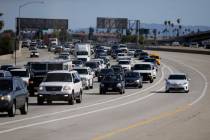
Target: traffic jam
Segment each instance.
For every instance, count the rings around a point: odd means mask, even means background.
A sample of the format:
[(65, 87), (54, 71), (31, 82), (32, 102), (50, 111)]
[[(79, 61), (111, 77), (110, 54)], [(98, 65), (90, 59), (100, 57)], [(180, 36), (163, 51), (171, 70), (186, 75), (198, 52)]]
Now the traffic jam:
[[(94, 89), (98, 89), (98, 94), (102, 95), (114, 93), (124, 94), (131, 89), (141, 89), (146, 84), (153, 83), (157, 77), (160, 70), (161, 59), (158, 53), (154, 52), (149, 53), (138, 48), (132, 49), (128, 48), (126, 44), (115, 44), (111, 46), (99, 45), (101, 44), (93, 45), (90, 43), (66, 43), (63, 45), (58, 45), (56, 39), (53, 39), (50, 48), (44, 45), (40, 45), (35, 41), (28, 43), (23, 42), (24, 47), (27, 47), (30, 51), (29, 57), (36, 59), (33, 61), (28, 62), (22, 67), (20, 67), (9, 64), (5, 65), (1, 65), (0, 76), (0, 112), (7, 112), (9, 117), (14, 117), (16, 113), (16, 110), (20, 110), (20, 114), (27, 114), (30, 108), (29, 102), (29, 98), (36, 97), (37, 101), (37, 105), (50, 104), (57, 101), (64, 101), (71, 105), (82, 102), (84, 90)], [(182, 73), (175, 73), (170, 75), (165, 81), (165, 92), (181, 91), (182, 92), (189, 93), (189, 80), (186, 74)], [(49, 52), (55, 54), (55, 58), (52, 60), (36, 60), (40, 56), (39, 52), (43, 49), (48, 49)]]

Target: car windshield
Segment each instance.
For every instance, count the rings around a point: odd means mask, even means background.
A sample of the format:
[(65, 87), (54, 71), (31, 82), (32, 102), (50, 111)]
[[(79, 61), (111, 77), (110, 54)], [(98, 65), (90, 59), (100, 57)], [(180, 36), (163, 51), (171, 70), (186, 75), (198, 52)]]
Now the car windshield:
[(170, 75), (168, 79), (171, 80), (186, 80), (186, 76), (184, 75)]
[(77, 55), (88, 55), (88, 52), (84, 51), (81, 51), (77, 52)]
[(63, 65), (61, 64), (48, 64), (48, 70), (52, 70), (50, 71), (57, 70), (62, 70), (63, 69)]
[(117, 67), (113, 67), (115, 68), (112, 68), (115, 73), (122, 72), (121, 69), (122, 68)]
[(158, 56), (149, 56), (152, 58), (156, 59), (160, 59), (160, 57)]
[(119, 61), (119, 64), (130, 64), (130, 61)]
[(46, 82), (72, 82), (72, 78), (71, 74), (65, 73), (48, 73), (46, 78), (45, 81)]
[(156, 59), (147, 59), (143, 60), (146, 62), (150, 62), (155, 63), (156, 61)]
[(86, 63), (85, 66), (88, 67), (93, 68), (97, 68), (97, 63)]
[(46, 70), (46, 64), (31, 64), (31, 69), (36, 70)]
[(80, 74), (88, 74), (88, 70), (86, 69), (73, 69), (76, 71)]
[(13, 87), (12, 86), (12, 81), (10, 80), (4, 79), (0, 79), (0, 91), (12, 91)]
[(125, 77), (130, 77), (139, 78), (140, 77), (139, 73), (135, 72), (129, 72), (125, 74)]
[(13, 76), (26, 77), (30, 76), (28, 75), (30, 74), (26, 71), (10, 71), (12, 75)]
[(107, 81), (109, 82), (112, 81), (110, 82), (115, 81), (113, 82), (117, 81), (120, 81), (120, 76), (116, 75), (110, 75), (105, 77), (104, 77), (103, 81)]
[(102, 74), (112, 74), (113, 72), (113, 70), (111, 69), (103, 69), (99, 72)]
[(77, 65), (82, 64), (82, 61), (75, 60), (71, 62), (76, 65), (79, 64)]
[(134, 66), (134, 70), (151, 70), (151, 65), (147, 64), (138, 64)]

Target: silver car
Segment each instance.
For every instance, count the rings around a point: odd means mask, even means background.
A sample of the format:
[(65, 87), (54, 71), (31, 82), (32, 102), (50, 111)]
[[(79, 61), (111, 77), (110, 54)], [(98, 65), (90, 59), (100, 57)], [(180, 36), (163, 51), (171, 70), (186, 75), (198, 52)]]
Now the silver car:
[(189, 92), (189, 80), (191, 80), (187, 78), (186, 74), (172, 74), (170, 75), (169, 76), (167, 80), (166, 78), (166, 92), (175, 91), (181, 91), (187, 93)]

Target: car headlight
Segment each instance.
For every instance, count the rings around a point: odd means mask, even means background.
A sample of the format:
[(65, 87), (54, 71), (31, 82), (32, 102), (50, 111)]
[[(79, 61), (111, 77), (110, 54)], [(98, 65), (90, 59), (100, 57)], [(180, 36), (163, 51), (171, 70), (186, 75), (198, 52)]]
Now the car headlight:
[(104, 87), (104, 84), (102, 83), (99, 85), (102, 87)]
[(137, 80), (135, 81), (138, 83), (141, 81)]
[(87, 81), (87, 78), (84, 77), (80, 79), (83, 81)]
[(122, 84), (120, 83), (118, 83), (117, 86), (119, 88), (121, 88)]
[(63, 89), (64, 91), (68, 91), (72, 89), (71, 88), (70, 86), (64, 86)]
[(187, 85), (187, 82), (186, 82), (181, 85)]
[(2, 96), (1, 99), (2, 100), (10, 101), (11, 100), (11, 96), (9, 95), (5, 95), (7, 96)]
[(42, 87), (41, 85), (39, 88), (39, 91), (43, 91), (44, 89), (43, 85)]

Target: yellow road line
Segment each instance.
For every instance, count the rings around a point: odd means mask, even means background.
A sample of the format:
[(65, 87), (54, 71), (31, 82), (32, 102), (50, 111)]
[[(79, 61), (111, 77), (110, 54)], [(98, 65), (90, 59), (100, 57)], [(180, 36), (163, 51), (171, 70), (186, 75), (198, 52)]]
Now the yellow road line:
[(123, 132), (130, 131), (128, 130), (132, 129), (145, 125), (149, 124), (162, 119), (166, 118), (171, 117), (181, 112), (183, 112), (187, 110), (190, 106), (191, 105), (185, 105), (185, 106), (177, 108), (175, 111), (169, 112), (164, 112), (158, 115), (145, 120), (142, 120), (134, 124), (127, 126), (127, 127), (114, 130), (113, 130), (110, 132), (109, 132), (106, 134), (101, 135), (97, 136), (91, 140), (102, 140), (107, 139), (113, 136)]

